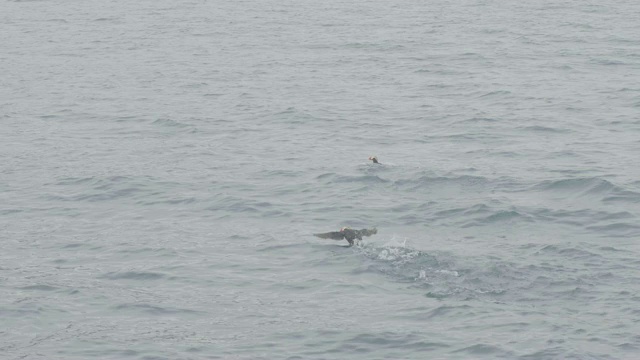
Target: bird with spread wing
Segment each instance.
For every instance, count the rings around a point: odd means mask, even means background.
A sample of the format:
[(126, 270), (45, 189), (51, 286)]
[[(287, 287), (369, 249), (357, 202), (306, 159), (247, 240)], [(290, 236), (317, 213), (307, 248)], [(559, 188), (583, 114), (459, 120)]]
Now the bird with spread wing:
[(343, 227), (339, 231), (323, 233), (314, 234), (314, 236), (325, 239), (340, 240), (346, 239), (349, 243), (349, 246), (353, 246), (356, 239), (359, 241), (364, 237), (368, 237), (372, 235), (377, 234), (377, 228), (356, 230), (347, 227)]

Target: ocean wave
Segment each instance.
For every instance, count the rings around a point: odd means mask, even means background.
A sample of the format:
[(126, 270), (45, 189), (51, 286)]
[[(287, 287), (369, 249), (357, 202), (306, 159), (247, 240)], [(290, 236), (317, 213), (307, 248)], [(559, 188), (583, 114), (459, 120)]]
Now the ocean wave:
[(20, 289), (24, 290), (28, 290), (47, 291), (54, 291), (60, 289), (58, 288), (53, 286), (42, 284), (38, 284), (40, 285), (32, 285), (20, 287)]
[(194, 197), (174, 198), (170, 198), (170, 196), (162, 196), (166, 199), (143, 200), (136, 203), (144, 206), (157, 205), (185, 205), (194, 203), (198, 200)]
[(487, 226), (493, 224), (505, 223), (524, 222), (531, 223), (536, 221), (536, 217), (530, 213), (527, 209), (522, 209), (513, 207), (507, 208), (503, 208), (507, 206), (498, 202), (491, 206), (484, 204), (477, 204), (467, 207), (443, 210), (437, 212), (429, 218), (429, 221), (437, 221), (449, 224), (454, 224), (462, 228), (466, 228), (480, 226)]
[(449, 219), (461, 216), (465, 216), (484, 215), (492, 212), (491, 208), (484, 204), (477, 204), (467, 207), (461, 207), (439, 211), (434, 214), (435, 219)]
[(369, 184), (386, 183), (390, 181), (375, 175), (342, 175), (334, 173), (326, 173), (320, 175), (315, 178), (318, 180), (323, 180), (326, 184), (339, 183), (358, 183)]
[(608, 193), (614, 190), (623, 190), (607, 180), (596, 177), (591, 177), (589, 178), (576, 178), (556, 180), (551, 180), (543, 181), (533, 187), (532, 190), (545, 191), (557, 191), (565, 193), (570, 193), (584, 195), (592, 195)]
[(128, 188), (116, 189), (107, 192), (93, 193), (89, 194), (85, 193), (72, 195), (47, 195), (46, 198), (55, 201), (69, 201), (74, 202), (79, 201), (96, 202), (109, 201), (118, 199), (135, 197), (135, 195), (139, 195), (145, 192), (143, 189), (135, 187), (126, 187)]
[(533, 221), (532, 217), (514, 210), (498, 210), (492, 214), (479, 220), (465, 226), (467, 227), (475, 225), (483, 225), (491, 223), (501, 222), (506, 221), (523, 220), (529, 222)]
[(487, 187), (496, 184), (486, 177), (466, 175), (445, 177), (446, 176), (435, 176), (425, 175), (412, 179), (402, 179), (394, 181), (393, 184), (396, 188), (413, 190), (428, 187), (458, 186), (463, 187)]
[(164, 118), (160, 118), (152, 122), (153, 125), (155, 125), (167, 127), (184, 128), (195, 128), (191, 125), (180, 122), (176, 120)]
[(627, 190), (620, 190), (616, 189), (617, 191), (610, 195), (603, 198), (602, 201), (605, 202), (615, 202), (632, 203), (637, 204), (635, 203), (640, 203), (640, 192), (633, 191)]
[(593, 260), (603, 258), (599, 254), (576, 247), (565, 247), (557, 245), (546, 245), (538, 250), (534, 255), (541, 255), (543, 254), (549, 256), (560, 256), (568, 258), (585, 259)]
[(142, 271), (144, 272), (134, 271), (127, 271), (125, 272), (110, 272), (103, 275), (101, 277), (106, 279), (113, 280), (140, 280), (142, 281), (157, 280), (165, 277), (165, 275), (160, 273), (154, 272), (148, 272)]
[(160, 316), (164, 315), (191, 314), (200, 314), (203, 312), (189, 309), (178, 308), (163, 306), (148, 304), (140, 303), (125, 303), (114, 306), (113, 309), (119, 311), (127, 311), (142, 312), (154, 315)]
[(491, 355), (503, 357), (510, 354), (513, 355), (515, 354), (510, 353), (497, 346), (486, 344), (474, 344), (476, 345), (466, 346), (460, 349), (454, 351), (451, 353), (464, 353), (473, 356), (475, 356), (484, 355), (482, 356)]
[(145, 206), (156, 205), (186, 205), (196, 202), (197, 198), (187, 195), (181, 196), (174, 189), (185, 186), (177, 182), (163, 180), (152, 176), (116, 176), (73, 177), (61, 179), (49, 185), (60, 187), (57, 191), (52, 190), (47, 194), (41, 196), (53, 201), (76, 202), (101, 202), (131, 200), (137, 204)]
[(555, 223), (586, 227), (591, 226), (602, 226), (603, 223), (607, 224), (613, 221), (618, 221), (628, 219), (634, 219), (637, 217), (628, 211), (620, 211), (612, 212), (600, 210), (582, 209), (573, 210), (559, 209), (541, 208), (539, 209), (530, 209), (530, 213), (532, 217), (541, 222), (553, 222)]
[(67, 178), (63, 178), (53, 183), (48, 183), (47, 185), (65, 186), (84, 185), (89, 185), (98, 190), (107, 190), (125, 183), (141, 185), (150, 184), (173, 185), (179, 185), (179, 183), (167, 181), (153, 176), (133, 176), (113, 175), (111, 176), (76, 177)]
[(348, 343), (353, 344), (375, 345), (385, 347), (395, 348), (399, 346), (412, 349), (418, 349), (422, 351), (426, 351), (449, 347), (445, 344), (425, 341), (423, 337), (416, 334), (405, 334), (394, 332), (382, 332), (380, 333), (363, 333), (355, 335), (349, 339)]
[(257, 248), (256, 251), (261, 252), (280, 252), (284, 250), (288, 250), (290, 249), (294, 250), (296, 249), (307, 248), (308, 246), (307, 244), (301, 243), (296, 243), (294, 244), (286, 244), (270, 245), (262, 247)]
[(266, 211), (271, 211), (276, 212), (272, 215), (282, 215), (286, 213), (284, 212), (273, 208), (273, 203), (265, 201), (261, 201), (248, 198), (230, 195), (214, 198), (214, 204), (205, 208), (205, 210), (212, 211), (224, 211), (236, 213), (258, 213)]
[(590, 230), (596, 231), (603, 235), (615, 237), (631, 237), (640, 236), (640, 225), (635, 223), (623, 222), (616, 222), (616, 223), (604, 225), (597, 225), (587, 226), (586, 228)]
[(496, 91), (492, 91), (487, 93), (481, 94), (483, 95), (478, 96), (478, 98), (484, 98), (501, 97), (506, 96), (511, 94), (511, 92), (509, 91), (503, 90), (500, 90)]
[(527, 126), (520, 128), (525, 131), (544, 133), (550, 133), (565, 134), (569, 132), (571, 132), (571, 130), (563, 128), (559, 128), (546, 126), (536, 125), (532, 125), (534, 126)]
[(151, 122), (151, 126), (152, 126), (160, 133), (166, 136), (170, 136), (184, 134), (194, 134), (199, 132), (199, 128), (191, 124), (186, 123), (177, 120), (165, 118), (160, 118)]
[(633, 186), (633, 184), (627, 185), (623, 185), (615, 184), (599, 177), (586, 177), (584, 178), (574, 178), (543, 181), (531, 187), (530, 190), (549, 194), (556, 198), (565, 198), (569, 197), (578, 198), (605, 203), (629, 203), (633, 204), (640, 203), (640, 192), (628, 189), (629, 186)]
[(456, 123), (468, 124), (472, 124), (479, 123), (479, 124), (486, 123), (491, 123), (498, 122), (498, 119), (493, 118), (477, 117), (472, 117), (474, 118), (470, 118), (462, 120), (456, 121)]

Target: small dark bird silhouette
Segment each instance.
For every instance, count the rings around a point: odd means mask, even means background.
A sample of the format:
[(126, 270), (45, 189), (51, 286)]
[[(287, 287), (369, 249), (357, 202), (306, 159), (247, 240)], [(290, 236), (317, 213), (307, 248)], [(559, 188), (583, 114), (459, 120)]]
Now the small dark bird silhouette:
[(377, 157), (378, 156), (371, 156), (367, 159), (370, 160), (375, 164), (378, 164), (379, 163)]
[(356, 230), (346, 227), (344, 227), (339, 230), (341, 231), (334, 232), (322, 233), (314, 234), (314, 236), (325, 239), (340, 240), (346, 239), (349, 243), (349, 247), (354, 245), (354, 240), (362, 240), (363, 236), (368, 237), (372, 235), (377, 234), (377, 228)]

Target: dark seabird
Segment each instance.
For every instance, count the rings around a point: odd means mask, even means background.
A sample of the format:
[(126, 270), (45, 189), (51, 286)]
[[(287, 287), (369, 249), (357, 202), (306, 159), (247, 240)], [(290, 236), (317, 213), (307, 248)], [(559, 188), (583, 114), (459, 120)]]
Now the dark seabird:
[(379, 163), (377, 157), (378, 156), (371, 156), (367, 159), (370, 160), (375, 164), (378, 164)]
[(340, 240), (346, 239), (349, 243), (349, 247), (350, 246), (354, 245), (354, 239), (362, 240), (363, 236), (368, 237), (372, 235), (377, 234), (377, 228), (370, 229), (366, 229), (356, 230), (346, 227), (344, 227), (339, 230), (341, 231), (324, 233), (314, 234), (314, 236), (325, 239)]

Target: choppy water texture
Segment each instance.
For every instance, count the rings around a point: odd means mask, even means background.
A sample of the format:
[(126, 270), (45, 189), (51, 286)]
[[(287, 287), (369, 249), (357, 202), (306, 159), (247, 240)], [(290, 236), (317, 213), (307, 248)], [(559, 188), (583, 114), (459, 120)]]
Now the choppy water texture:
[[(618, 1), (601, 5), (587, 1), (197, 1), (5, 1), (0, 1), (0, 359), (31, 359), (633, 359), (640, 353), (640, 139), (640, 2)], [(353, 249), (310, 235), (341, 228), (378, 226), (379, 233)], [(378, 155), (382, 165), (368, 163), (369, 155)]]

